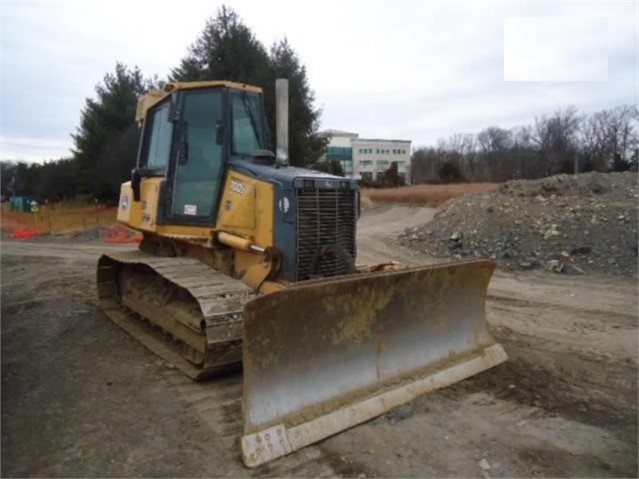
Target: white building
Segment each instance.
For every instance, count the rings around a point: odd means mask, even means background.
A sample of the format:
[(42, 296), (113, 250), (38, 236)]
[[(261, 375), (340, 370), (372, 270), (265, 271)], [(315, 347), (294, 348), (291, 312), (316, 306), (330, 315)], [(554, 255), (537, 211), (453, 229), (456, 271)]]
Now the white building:
[(326, 158), (340, 161), (346, 176), (359, 180), (375, 180), (380, 179), (382, 174), (389, 169), (393, 162), (397, 162), (399, 176), (403, 179), (406, 184), (410, 184), (410, 167), (411, 141), (405, 140), (370, 139), (359, 138), (359, 134), (336, 130), (326, 130), (319, 134), (331, 138), (327, 147)]

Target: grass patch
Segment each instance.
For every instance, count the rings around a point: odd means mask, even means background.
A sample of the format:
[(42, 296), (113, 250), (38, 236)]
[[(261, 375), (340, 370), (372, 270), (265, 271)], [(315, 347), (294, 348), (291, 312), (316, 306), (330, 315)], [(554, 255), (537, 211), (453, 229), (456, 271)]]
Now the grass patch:
[(417, 185), (394, 188), (372, 189), (363, 189), (363, 196), (369, 199), (375, 204), (391, 203), (406, 204), (433, 207), (437, 207), (449, 200), (460, 196), (484, 192), (492, 190), (497, 187), (497, 183), (462, 183), (460, 184), (432, 185)]

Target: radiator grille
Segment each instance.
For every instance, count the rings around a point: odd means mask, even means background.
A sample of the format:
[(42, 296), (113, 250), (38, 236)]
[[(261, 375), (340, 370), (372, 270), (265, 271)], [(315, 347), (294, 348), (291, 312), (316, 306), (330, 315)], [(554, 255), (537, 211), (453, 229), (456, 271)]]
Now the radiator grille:
[(350, 188), (340, 189), (321, 189), (305, 187), (297, 190), (297, 280), (304, 280), (316, 277), (324, 277), (347, 274), (355, 257), (356, 191)]

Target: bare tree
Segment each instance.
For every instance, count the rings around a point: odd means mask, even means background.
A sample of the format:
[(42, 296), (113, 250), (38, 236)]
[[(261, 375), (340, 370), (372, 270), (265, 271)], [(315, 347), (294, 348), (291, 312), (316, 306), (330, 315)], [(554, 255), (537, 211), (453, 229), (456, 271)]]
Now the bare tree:
[(577, 108), (571, 105), (564, 110), (557, 110), (551, 117), (544, 116), (535, 119), (533, 139), (540, 154), (540, 165), (544, 170), (545, 176), (565, 172), (573, 172), (578, 146), (578, 136), (584, 117), (578, 114)]
[(625, 105), (608, 110), (602, 110), (591, 115), (584, 124), (582, 132), (583, 149), (582, 150), (586, 168), (602, 171), (620, 171), (632, 168), (638, 143), (637, 123), (639, 114), (636, 106)]
[(621, 165), (613, 164), (613, 168), (617, 171), (631, 168), (636, 169), (636, 165), (639, 155), (639, 133), (637, 129), (639, 125), (639, 111), (636, 105), (628, 105), (615, 108), (616, 127), (614, 130), (615, 146), (616, 144), (614, 160), (621, 159)]
[(513, 179), (526, 178), (533, 179), (542, 176), (539, 166), (539, 154), (534, 145), (533, 134), (533, 128), (529, 125), (515, 127), (511, 131), (512, 145), (511, 149), (512, 161), (514, 170), (513, 175)]
[(512, 158), (510, 152), (512, 148), (512, 135), (511, 131), (501, 128), (493, 126), (485, 129), (477, 135), (477, 139), (479, 154), (487, 169), (488, 179), (495, 181), (504, 181), (513, 178), (513, 165), (511, 161)]
[(411, 159), (411, 176), (413, 183), (430, 183), (439, 181), (439, 171), (445, 160), (445, 146), (440, 139), (440, 144), (438, 148), (428, 147), (419, 148), (413, 152)]
[(489, 127), (482, 131), (477, 135), (477, 139), (480, 149), (483, 154), (488, 155), (507, 150), (511, 145), (511, 132), (502, 128), (492, 126), (494, 127)]
[(446, 164), (449, 170), (453, 164), (469, 181), (503, 181), (520, 178), (537, 178), (562, 172), (573, 173), (595, 169), (601, 171), (638, 169), (639, 157), (639, 112), (636, 105), (626, 105), (594, 113), (589, 117), (579, 114), (574, 106), (535, 119), (534, 125), (519, 126), (509, 130), (494, 126), (484, 129), (476, 135), (459, 133), (437, 141), (437, 147), (423, 147), (414, 151), (412, 159), (412, 177), (416, 183), (442, 180), (439, 170)]

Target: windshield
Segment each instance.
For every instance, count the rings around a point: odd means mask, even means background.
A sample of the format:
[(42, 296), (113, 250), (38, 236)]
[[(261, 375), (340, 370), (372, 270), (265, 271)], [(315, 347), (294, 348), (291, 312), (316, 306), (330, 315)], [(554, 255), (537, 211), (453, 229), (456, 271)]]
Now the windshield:
[(261, 112), (259, 95), (242, 92), (242, 93), (232, 93), (232, 153), (236, 155), (250, 155), (262, 148), (261, 127), (262, 116), (257, 112)]

